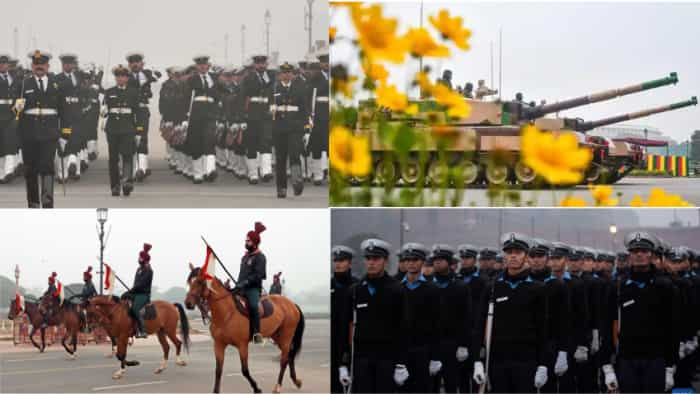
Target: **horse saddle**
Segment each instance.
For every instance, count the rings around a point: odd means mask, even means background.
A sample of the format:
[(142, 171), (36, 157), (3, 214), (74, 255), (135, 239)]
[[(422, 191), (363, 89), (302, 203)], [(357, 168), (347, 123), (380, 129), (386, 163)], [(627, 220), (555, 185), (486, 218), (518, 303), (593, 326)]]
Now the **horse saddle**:
[(152, 303), (148, 303), (141, 309), (140, 314), (143, 318), (145, 320), (154, 320), (156, 317), (156, 309), (154, 305)]
[[(258, 310), (260, 318), (261, 319), (268, 317), (272, 314), (274, 309), (273, 304), (269, 301), (268, 297), (262, 297), (258, 305)], [(244, 316), (249, 317), (248, 302), (247, 298), (238, 294), (234, 294), (234, 302), (239, 312), (243, 314)]]

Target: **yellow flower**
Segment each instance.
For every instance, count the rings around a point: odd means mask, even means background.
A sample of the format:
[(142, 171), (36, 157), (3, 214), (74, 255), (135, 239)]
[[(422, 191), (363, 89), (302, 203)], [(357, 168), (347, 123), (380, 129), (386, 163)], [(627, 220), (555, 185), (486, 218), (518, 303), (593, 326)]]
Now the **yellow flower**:
[(365, 176), (371, 172), (371, 157), (369, 149), (369, 141), (367, 137), (359, 136), (353, 136), (351, 132), (346, 127), (338, 126), (334, 126), (330, 134), (329, 156), (331, 166), (345, 176), (356, 176), (360, 177)]
[(430, 95), (432, 91), (433, 86), (428, 75), (425, 71), (421, 71), (416, 73), (415, 82), (420, 88), (421, 92), (425, 92), (426, 95)]
[(460, 118), (467, 117), (470, 111), (470, 108), (463, 96), (457, 92), (453, 91), (443, 84), (437, 84), (432, 87), (432, 93), (437, 103), (448, 108), (447, 115), (452, 118)]
[(586, 207), (587, 205), (586, 201), (580, 198), (568, 196), (569, 197), (566, 197), (560, 201), (559, 205), (563, 207)]
[(406, 40), (402, 37), (396, 35), (397, 25), (397, 20), (394, 18), (384, 18), (382, 15), (382, 10), (381, 6), (376, 4), (368, 7), (351, 7), (351, 14), (354, 25), (358, 35), (358, 42), (365, 56), (373, 60), (386, 60), (395, 63), (402, 63), (408, 48)]
[(433, 39), (426, 29), (422, 28), (412, 28), (407, 32), (405, 37), (410, 46), (410, 53), (416, 57), (450, 57), (449, 48), (434, 41)]
[(385, 67), (381, 64), (375, 63), (363, 62), (363, 67), (365, 74), (371, 79), (375, 81), (385, 82), (389, 74)]
[(329, 41), (331, 44), (333, 43), (337, 32), (337, 28), (335, 27), (329, 27)]
[(611, 199), (610, 197), (613, 193), (612, 187), (604, 185), (592, 186), (594, 185), (589, 185), (589, 189), (591, 194), (594, 199), (596, 206), (618, 206), (618, 199)]
[(524, 127), (521, 137), (521, 154), (523, 162), (552, 184), (574, 184), (580, 182), (587, 167), (592, 157), (592, 153), (587, 149), (579, 147), (576, 137), (573, 133), (564, 133), (557, 136), (548, 132), (541, 132), (535, 126), (529, 125)]
[(471, 30), (462, 27), (462, 18), (458, 16), (451, 18), (447, 10), (443, 9), (439, 13), (437, 17), (433, 16), (429, 17), (430, 22), (442, 35), (443, 39), (451, 39), (456, 46), (464, 50), (469, 50), (469, 45), (466, 40), (471, 36)]
[(380, 107), (384, 107), (396, 112), (404, 112), (408, 114), (413, 114), (417, 113), (418, 108), (416, 104), (409, 105), (407, 97), (405, 94), (400, 93), (394, 85), (381, 84), (376, 90), (377, 98), (377, 103)]
[(683, 199), (680, 195), (668, 194), (661, 188), (651, 188), (649, 199), (645, 202), (640, 196), (635, 196), (630, 202), (630, 206), (637, 207), (692, 207), (693, 205)]

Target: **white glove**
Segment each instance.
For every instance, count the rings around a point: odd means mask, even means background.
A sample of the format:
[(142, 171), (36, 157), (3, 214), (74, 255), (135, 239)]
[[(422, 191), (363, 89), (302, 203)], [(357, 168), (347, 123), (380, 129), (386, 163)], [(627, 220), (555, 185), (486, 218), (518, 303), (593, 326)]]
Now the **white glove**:
[(687, 354), (686, 352), (686, 348), (685, 343), (681, 342), (680, 341), (678, 353), (681, 360), (685, 358)]
[(188, 129), (189, 123), (188, 121), (183, 121), (182, 124), (183, 129), (186, 129), (184, 130)]
[(591, 354), (594, 354), (598, 352), (600, 347), (599, 334), (599, 330), (597, 329), (593, 329), (592, 333), (591, 350)]
[(617, 378), (616, 377), (615, 372), (611, 364), (607, 364), (602, 367), (604, 375), (604, 380), (607, 387), (609, 391), (616, 391), (618, 386)]
[(106, 106), (102, 106), (100, 110), (100, 116), (102, 117), (106, 117), (108, 113), (108, 108)]
[(554, 368), (554, 372), (557, 376), (561, 376), (565, 374), (566, 373), (568, 369), (567, 352), (561, 351), (559, 351), (558, 354), (555, 364)]
[(241, 123), (240, 126), (241, 130), (246, 130), (247, 128), (247, 123)]
[(686, 350), (688, 355), (689, 355), (696, 351), (696, 350), (698, 346), (697, 337), (694, 337), (694, 338), (686, 342)]
[(342, 365), (339, 369), (339, 380), (342, 386), (347, 386), (350, 384), (351, 380), (347, 367), (343, 366)]
[(310, 129), (313, 129), (314, 124), (313, 119), (310, 115), (308, 119), (308, 124)]
[(305, 150), (308, 149), (308, 146), (310, 138), (310, 133), (305, 133), (303, 136), (303, 143)]
[(67, 144), (68, 140), (64, 138), (59, 138), (59, 146), (61, 153), (63, 153)]
[(430, 376), (434, 376), (441, 370), (442, 366), (441, 361), (431, 360), (429, 364), (429, 370)]
[(142, 136), (140, 135), (136, 135), (135, 137), (135, 141), (137, 148), (139, 147), (142, 139)]
[(578, 346), (574, 355), (574, 359), (578, 362), (580, 363), (584, 362), (588, 360), (588, 350), (589, 349), (584, 346)]
[(221, 122), (216, 122), (216, 129), (217, 133), (221, 131), (225, 128), (225, 125)]
[(665, 370), (665, 391), (669, 391), (673, 388), (675, 384), (674, 379), (675, 368), (673, 367), (666, 367)]
[(484, 370), (484, 366), (482, 362), (477, 360), (474, 364), (474, 368), (473, 377), (474, 381), (479, 385), (481, 385), (485, 384), (486, 380), (486, 376)]
[(543, 366), (538, 366), (535, 375), (534, 382), (534, 386), (538, 389), (539, 389), (545, 385), (547, 381), (547, 367)]
[(468, 358), (469, 354), (468, 349), (465, 347), (458, 347), (456, 353), (456, 357), (459, 362), (463, 362), (464, 361)]
[(400, 364), (396, 364), (396, 365), (394, 373), (394, 381), (398, 386), (402, 386), (408, 378), (409, 377), (409, 373), (405, 366), (405, 365)]
[(21, 98), (17, 98), (13, 107), (16, 113), (22, 112), (25, 107), (25, 99)]

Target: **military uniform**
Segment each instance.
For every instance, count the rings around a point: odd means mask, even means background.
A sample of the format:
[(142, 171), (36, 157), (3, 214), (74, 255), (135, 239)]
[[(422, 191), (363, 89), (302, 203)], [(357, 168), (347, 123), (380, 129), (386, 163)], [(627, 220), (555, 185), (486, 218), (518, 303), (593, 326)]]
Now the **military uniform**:
[(143, 317), (140, 312), (143, 307), (150, 302), (150, 298), (153, 275), (153, 271), (150, 265), (150, 257), (149, 252), (152, 247), (150, 244), (145, 243), (142, 250), (139, 254), (139, 262), (140, 266), (136, 272), (133, 286), (128, 293), (132, 298), (132, 308), (130, 309), (132, 317), (136, 320), (138, 328), (136, 338), (145, 338), (147, 334), (145, 330)]
[[(62, 170), (58, 177), (58, 182), (63, 182), (70, 178), (76, 180), (80, 178), (81, 169), (78, 156), (82, 148), (83, 136), (80, 128), (82, 115), (82, 111), (79, 94), (80, 93), (81, 77), (76, 68), (70, 72), (62, 72), (56, 75), (56, 81), (58, 84), (62, 99), (59, 104), (62, 115), (60, 125), (62, 134), (68, 136), (66, 146), (58, 150), (57, 160), (61, 160), (62, 163), (57, 162), (56, 166)], [(72, 54), (63, 54), (59, 57), (64, 66), (69, 65), (76, 67), (77, 60), (77, 56)]]
[(186, 151), (183, 144), (184, 140), (181, 137), (184, 132), (183, 122), (187, 121), (187, 116), (191, 99), (191, 92), (187, 88), (185, 82), (181, 81), (183, 70), (175, 68), (171, 68), (173, 77), (165, 81), (161, 87), (159, 98), (159, 111), (161, 114), (161, 130), (167, 143), (170, 159), (170, 166), (176, 174), (183, 174), (188, 162)]
[(79, 94), (79, 98), (81, 103), (82, 119), (80, 127), (83, 138), (82, 162), (85, 169), (87, 162), (96, 160), (98, 154), (97, 143), (97, 130), (99, 126), (100, 118), (100, 95), (103, 91), (100, 85), (102, 76), (102, 72), (94, 73), (94, 71), (89, 73), (83, 73), (81, 88)]
[[(42, 296), (42, 298), (47, 297), (55, 297), (57, 292), (56, 281), (57, 273), (53, 271), (51, 275), (48, 279), (48, 288)], [(42, 327), (45, 328), (47, 327), (50, 319), (54, 314), (54, 310), (52, 309), (53, 303), (49, 303), (48, 308), (43, 315), (43, 320)]]
[(239, 79), (242, 71), (233, 69), (227, 71), (232, 74), (233, 78), (230, 84), (224, 87), (221, 99), (222, 112), (225, 128), (226, 128), (223, 139), (227, 162), (226, 169), (234, 173), (237, 178), (242, 179), (246, 177), (247, 171), (245, 157), (245, 149), (243, 143), (243, 136), (248, 127), (245, 121), (245, 98), (243, 95)]
[(258, 246), (260, 242), (260, 234), (267, 228), (261, 223), (256, 221), (254, 230), (249, 231), (246, 238), (251, 240), (253, 247), (251, 247), (241, 259), (237, 286), (243, 293), (248, 300), (248, 304), (252, 336), (257, 344), (263, 341), (260, 335), (260, 318), (258, 308), (258, 304), (262, 288), (262, 282), (266, 277), (266, 256), (259, 250)]
[[(342, 318), (348, 313), (345, 309), (348, 304), (347, 302), (352, 286), (358, 283), (358, 279), (352, 276), (351, 269), (346, 272), (335, 272), (331, 280), (331, 386), (331, 392), (335, 394), (344, 393), (343, 387), (336, 374), (337, 374), (341, 365), (348, 365), (349, 360), (342, 361), (342, 354), (341, 349), (344, 347), (343, 342), (348, 340), (348, 326), (344, 325)], [(332, 248), (332, 261), (349, 260), (351, 266), (354, 252), (351, 248), (341, 245), (337, 245)]]
[[(253, 70), (244, 78), (242, 85), (243, 93), (246, 99), (247, 130), (243, 133), (243, 141), (246, 152), (249, 183), (254, 184), (258, 182), (258, 170), (260, 170), (264, 181), (270, 180), (272, 176), (272, 161), (271, 148), (272, 144), (270, 132), (271, 115), (269, 110), (270, 96), (274, 94), (275, 75), (266, 69), (261, 71)], [(255, 56), (253, 61), (266, 63), (266, 56)], [(260, 162), (256, 159), (259, 151), (260, 155)]]
[(16, 117), (13, 111), (13, 106), (18, 95), (21, 81), (14, 77), (9, 71), (10, 56), (6, 54), (0, 54), (0, 63), (4, 63), (9, 70), (5, 72), (0, 72), (0, 184), (10, 182), (15, 175), (18, 162), (18, 142)]
[(134, 158), (135, 180), (140, 181), (151, 173), (148, 164), (148, 140), (150, 117), (149, 101), (153, 96), (151, 84), (159, 79), (159, 73), (146, 69), (131, 65), (143, 61), (145, 55), (135, 52), (126, 55), (126, 59), (129, 63), (129, 68), (131, 69), (128, 87), (137, 89), (139, 100), (139, 107), (136, 116), (137, 123), (139, 128), (137, 131), (142, 133), (142, 138), (136, 149), (136, 154)]
[[(189, 79), (189, 87), (192, 97), (192, 107), (189, 118), (189, 125), (186, 143), (188, 152), (192, 158), (193, 168), (193, 183), (198, 184), (205, 180), (212, 181), (217, 177), (215, 151), (217, 118), (219, 118), (219, 94), (216, 80), (213, 74), (208, 72), (203, 74), (197, 73)], [(195, 61), (208, 63), (209, 56), (196, 56)]]
[[(329, 78), (327, 67), (316, 72), (311, 80), (309, 85), (310, 93), (312, 100), (315, 92), (315, 106), (313, 124), (313, 128), (310, 135), (308, 145), (308, 150), (310, 157), (309, 168), (311, 173), (312, 179), (315, 184), (320, 185), (324, 177), (324, 170), (327, 170), (327, 165), (323, 163), (325, 157), (327, 161), (329, 126)], [(319, 60), (324, 64), (328, 64), (328, 54), (319, 56)]]

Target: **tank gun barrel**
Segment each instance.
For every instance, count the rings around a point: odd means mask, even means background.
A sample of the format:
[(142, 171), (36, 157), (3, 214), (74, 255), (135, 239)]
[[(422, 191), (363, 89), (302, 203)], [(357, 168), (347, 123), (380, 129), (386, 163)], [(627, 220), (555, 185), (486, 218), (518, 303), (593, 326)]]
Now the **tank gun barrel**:
[(576, 107), (607, 100), (626, 95), (677, 83), (678, 77), (676, 72), (671, 72), (669, 76), (621, 88), (608, 90), (592, 94), (549, 104), (544, 104), (533, 107), (523, 107), (524, 117), (529, 120), (541, 117), (547, 114), (556, 112)]
[(692, 96), (690, 100), (675, 103), (663, 106), (652, 108), (634, 112), (593, 121), (582, 122), (576, 125), (575, 130), (583, 132), (595, 129), (596, 128), (621, 122), (648, 116), (655, 114), (674, 110), (690, 106), (697, 105), (698, 101), (696, 96)]

